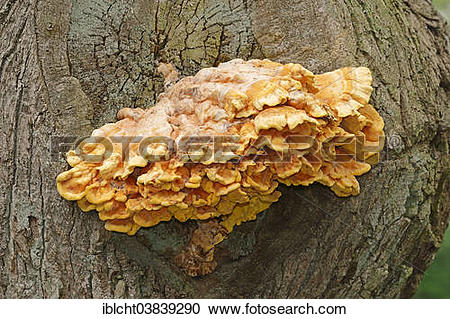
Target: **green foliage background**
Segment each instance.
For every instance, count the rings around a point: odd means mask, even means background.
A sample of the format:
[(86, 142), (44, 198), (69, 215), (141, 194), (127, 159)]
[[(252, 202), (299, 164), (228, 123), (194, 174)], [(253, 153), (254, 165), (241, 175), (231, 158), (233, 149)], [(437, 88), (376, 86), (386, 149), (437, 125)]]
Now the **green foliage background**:
[(442, 247), (438, 251), (436, 255), (435, 260), (431, 267), (426, 271), (422, 282), (414, 298), (450, 298), (450, 227), (446, 233)]
[(450, 0), (433, 0), (433, 3), (436, 8), (441, 12), (441, 14), (449, 20), (450, 16)]
[[(435, 260), (431, 267), (426, 271), (422, 282), (414, 298), (450, 298), (450, 227), (446, 233), (443, 244), (436, 255)], [(448, 21), (450, 20), (450, 0), (434, 0), (433, 3), (435, 6)]]

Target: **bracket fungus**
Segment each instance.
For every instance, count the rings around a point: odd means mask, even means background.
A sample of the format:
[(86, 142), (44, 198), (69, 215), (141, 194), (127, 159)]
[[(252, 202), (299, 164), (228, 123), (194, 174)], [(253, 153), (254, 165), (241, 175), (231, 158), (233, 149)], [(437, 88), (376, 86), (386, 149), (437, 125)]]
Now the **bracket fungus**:
[[(315, 75), (297, 63), (281, 64), (266, 60), (245, 61), (236, 59), (218, 66), (200, 70), (195, 76), (186, 77), (173, 84), (160, 96), (156, 105), (145, 110), (125, 108), (118, 112), (119, 122), (107, 124), (93, 131), (91, 138), (67, 153), (67, 160), (72, 168), (57, 177), (57, 190), (66, 200), (76, 200), (83, 211), (97, 210), (107, 230), (133, 235), (142, 227), (150, 227), (173, 218), (181, 222), (199, 220), (199, 228), (193, 233), (189, 246), (176, 257), (176, 263), (191, 276), (204, 275), (213, 271), (216, 266), (214, 259), (214, 247), (227, 237), (236, 225), (255, 219), (257, 215), (279, 199), (278, 183), (306, 186), (315, 182), (328, 186), (338, 196), (357, 195), (360, 190), (356, 176), (366, 173), (377, 160), (384, 143), (383, 120), (369, 102), (372, 78), (369, 69), (362, 67), (349, 67), (322, 74)], [(161, 65), (161, 71), (170, 75), (168, 82), (176, 82), (177, 76), (171, 66)]]

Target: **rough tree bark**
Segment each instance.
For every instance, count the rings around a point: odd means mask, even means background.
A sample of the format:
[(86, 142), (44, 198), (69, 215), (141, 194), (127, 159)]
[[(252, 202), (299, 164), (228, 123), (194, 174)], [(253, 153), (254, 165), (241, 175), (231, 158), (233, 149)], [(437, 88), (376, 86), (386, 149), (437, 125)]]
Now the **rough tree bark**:
[[(0, 0), (0, 101), (2, 122), (0, 126), (0, 297), (307, 297), (407, 297), (412, 295), (441, 243), (450, 213), (449, 168), (449, 112), (450, 62), (448, 26), (427, 1), (411, 0), (259, 0), (255, 1), (239, 0)], [(56, 191), (55, 176), (68, 167), (62, 156), (51, 158), (50, 139), (55, 136), (86, 136), (97, 126), (115, 120), (116, 111), (123, 106), (150, 106), (163, 89), (163, 80), (154, 67), (160, 62), (171, 62), (185, 75), (236, 57), (244, 58), (268, 58), (282, 62), (297, 62), (317, 73), (345, 66), (368, 66), (374, 73), (373, 103), (386, 122), (387, 146), (383, 153), (383, 161), (361, 178), (361, 195), (350, 198), (338, 198), (323, 186), (282, 188), (283, 198), (255, 221), (238, 227), (218, 249), (219, 267), (212, 275), (194, 279), (186, 276), (173, 264), (172, 258), (186, 243), (195, 225), (171, 222), (140, 231), (135, 237), (107, 232), (94, 213), (82, 213), (74, 204), (62, 199)]]

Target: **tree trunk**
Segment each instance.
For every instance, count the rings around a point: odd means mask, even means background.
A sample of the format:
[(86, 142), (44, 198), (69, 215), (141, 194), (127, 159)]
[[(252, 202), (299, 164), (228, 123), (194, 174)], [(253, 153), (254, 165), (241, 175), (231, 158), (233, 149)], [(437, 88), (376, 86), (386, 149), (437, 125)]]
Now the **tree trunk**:
[[(449, 167), (449, 105), (450, 72), (449, 27), (426, 0), (382, 0), (365, 1), (349, 0), (228, 0), (0, 0), (0, 103), (1, 107), (0, 142), (1, 161), (0, 174), (0, 297), (63, 297), (67, 298), (156, 297), (307, 297), (311, 298), (408, 297), (412, 295), (441, 243), (450, 214)], [(170, 62), (185, 75), (236, 57), (245, 59), (266, 58), (281, 62), (297, 62), (316, 73), (347, 66), (368, 66), (373, 72), (375, 90), (371, 101), (386, 122), (387, 143), (380, 163), (360, 179), (362, 194), (351, 198), (337, 198), (325, 186), (281, 187), (283, 197), (255, 221), (241, 225), (216, 249), (219, 265), (215, 273), (199, 278), (188, 277), (174, 265), (173, 258), (187, 243), (196, 223), (182, 224), (174, 221), (139, 231), (134, 237), (105, 231), (95, 213), (82, 213), (74, 203), (63, 200), (56, 191), (55, 176), (68, 168), (62, 153), (52, 157), (52, 141), (59, 136), (87, 136), (96, 127), (115, 120), (115, 113), (122, 107), (149, 107), (164, 88), (162, 76), (156, 70), (157, 62)]]

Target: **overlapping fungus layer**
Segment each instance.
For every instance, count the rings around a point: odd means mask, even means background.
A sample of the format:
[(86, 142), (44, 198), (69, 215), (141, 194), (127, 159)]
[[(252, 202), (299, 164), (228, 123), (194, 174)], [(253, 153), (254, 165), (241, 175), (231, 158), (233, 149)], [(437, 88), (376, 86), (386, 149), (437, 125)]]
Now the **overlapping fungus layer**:
[[(203, 69), (194, 76), (181, 79), (160, 96), (157, 104), (145, 110), (124, 108), (118, 114), (120, 121), (105, 125), (91, 133), (94, 138), (111, 138), (112, 152), (105, 152), (104, 144), (86, 143), (77, 151), (68, 151), (67, 159), (72, 168), (57, 177), (58, 192), (67, 200), (76, 200), (83, 211), (97, 210), (107, 229), (133, 235), (141, 227), (148, 227), (173, 219), (184, 222), (190, 219), (205, 220), (216, 218), (225, 231), (216, 233), (216, 239), (209, 239), (205, 264), (212, 260), (213, 246), (240, 223), (255, 219), (257, 214), (270, 206), (282, 195), (276, 190), (278, 183), (304, 186), (317, 182), (329, 186), (339, 197), (359, 194), (359, 185), (355, 177), (367, 172), (376, 160), (383, 132), (383, 120), (369, 103), (372, 77), (368, 68), (344, 68), (324, 74), (315, 75), (298, 64), (281, 64), (265, 60), (244, 61), (236, 59), (212, 68)], [(190, 271), (194, 275), (212, 271), (207, 267)], [(101, 160), (94, 161), (78, 156), (82, 154), (95, 155)]]

